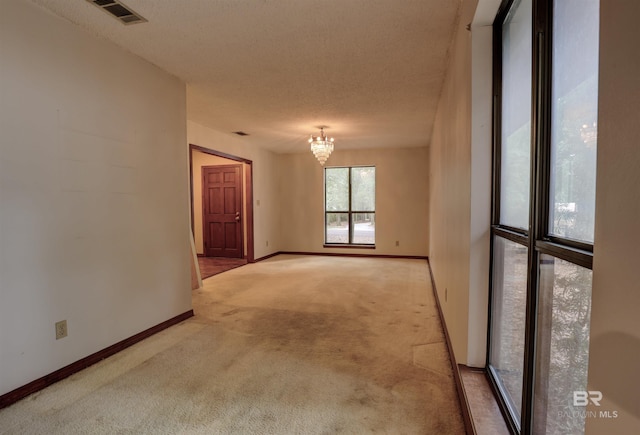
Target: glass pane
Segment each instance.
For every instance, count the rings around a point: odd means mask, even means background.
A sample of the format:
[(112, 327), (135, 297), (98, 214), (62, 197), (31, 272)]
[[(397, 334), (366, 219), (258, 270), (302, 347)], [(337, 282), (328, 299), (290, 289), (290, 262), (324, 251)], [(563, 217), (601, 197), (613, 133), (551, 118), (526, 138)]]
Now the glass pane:
[(349, 243), (349, 222), (348, 213), (326, 213), (326, 243)]
[(349, 211), (349, 168), (325, 168), (325, 179), (326, 211)]
[(532, 11), (531, 0), (516, 1), (503, 26), (502, 81), (502, 101), (501, 162), (500, 223), (506, 225), (528, 230), (529, 222), (529, 202), (531, 139), (531, 99)]
[(352, 213), (353, 225), (353, 243), (358, 244), (375, 244), (375, 213)]
[(551, 234), (576, 240), (593, 242), (594, 220), (597, 133), (599, 14), (599, 0), (563, 0), (554, 2), (553, 39), (552, 114), (550, 217), (549, 225)]
[(527, 247), (499, 237), (494, 238), (492, 315), (491, 320), (491, 339), (490, 362), (506, 394), (506, 398), (512, 409), (516, 421), (520, 420), (522, 393), (526, 306), (527, 280)]
[(574, 406), (574, 391), (587, 391), (587, 378), (591, 298), (592, 271), (574, 264), (546, 255), (542, 255), (540, 269), (540, 281), (537, 347), (537, 370), (534, 405), (534, 434), (584, 434), (586, 411), (585, 406)]
[(352, 211), (375, 211), (375, 167), (359, 167), (351, 169), (352, 197)]

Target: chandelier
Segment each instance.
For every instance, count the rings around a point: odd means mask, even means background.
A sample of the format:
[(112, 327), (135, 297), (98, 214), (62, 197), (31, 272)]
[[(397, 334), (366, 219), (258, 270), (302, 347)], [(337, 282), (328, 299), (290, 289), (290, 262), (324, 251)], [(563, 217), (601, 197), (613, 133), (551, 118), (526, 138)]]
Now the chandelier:
[(314, 155), (320, 163), (323, 166), (330, 155), (334, 149), (334, 138), (328, 138), (325, 134), (322, 126), (320, 129), (320, 135), (314, 138), (313, 134), (309, 139), (310, 147)]

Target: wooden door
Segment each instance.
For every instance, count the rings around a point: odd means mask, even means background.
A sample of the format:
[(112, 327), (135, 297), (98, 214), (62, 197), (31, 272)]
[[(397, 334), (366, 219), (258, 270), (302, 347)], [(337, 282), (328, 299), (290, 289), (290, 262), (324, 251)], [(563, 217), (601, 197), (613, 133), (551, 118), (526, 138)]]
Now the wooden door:
[(242, 165), (225, 165), (221, 166), (206, 166), (202, 168), (203, 186), (203, 223), (205, 256), (218, 257), (243, 258), (242, 201)]

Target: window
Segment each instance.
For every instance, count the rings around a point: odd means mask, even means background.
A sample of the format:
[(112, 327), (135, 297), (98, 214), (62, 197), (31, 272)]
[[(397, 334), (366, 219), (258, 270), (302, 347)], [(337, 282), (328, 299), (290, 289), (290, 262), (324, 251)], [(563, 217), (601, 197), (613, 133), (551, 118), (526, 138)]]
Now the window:
[(362, 245), (375, 246), (375, 166), (363, 166), (361, 167), (345, 167), (325, 168), (325, 245)]
[(499, 191), (495, 193), (496, 211), (495, 222), (500, 229), (505, 229), (509, 234), (494, 232), (492, 260), (492, 306), (489, 366), (502, 393), (504, 403), (518, 426), (521, 414), (525, 352), (525, 334), (527, 294), (527, 265), (529, 254), (527, 234), (529, 228), (531, 137), (532, 0), (520, 0), (512, 6), (502, 25), (500, 41), (502, 52), (502, 89), (500, 150)]
[(528, 230), (529, 217), (531, 126), (531, 68), (532, 0), (523, 0), (513, 7), (502, 28), (502, 51), (503, 55), (502, 70), (502, 81), (503, 95), (501, 119), (502, 126), (501, 135), (501, 182), (500, 203), (500, 224), (514, 228)]
[(553, 30), (551, 100), (551, 185), (549, 227), (551, 235), (589, 243), (593, 242), (595, 206), (595, 184), (597, 129), (598, 56), (599, 0), (565, 1), (555, 0), (553, 8), (554, 19)]
[(535, 393), (537, 408), (534, 417), (534, 433), (549, 434), (580, 434), (584, 432), (585, 418), (584, 410), (573, 406), (573, 391), (587, 391), (588, 354), (592, 274), (592, 270), (542, 253), (540, 260), (539, 305), (539, 317), (538, 321)]
[(494, 70), (495, 118), (492, 236), (491, 297), (489, 344), (487, 365), (490, 378), (513, 432), (525, 434), (582, 434), (585, 427), (585, 408), (573, 406), (573, 392), (587, 390), (592, 271), (597, 133), (598, 53), (599, 0), (504, 0), (494, 27), (496, 66)]
[(527, 281), (527, 269), (528, 251), (527, 247), (499, 236), (494, 236), (493, 247), (493, 302), (492, 329), (490, 363), (504, 395), (505, 402), (513, 415), (519, 418), (521, 414), (521, 405), (524, 369)]

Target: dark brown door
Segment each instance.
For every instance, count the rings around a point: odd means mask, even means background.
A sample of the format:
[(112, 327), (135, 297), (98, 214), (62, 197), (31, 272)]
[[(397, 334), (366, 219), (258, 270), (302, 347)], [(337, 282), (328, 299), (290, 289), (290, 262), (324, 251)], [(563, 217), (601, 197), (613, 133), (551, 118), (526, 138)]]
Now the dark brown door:
[(242, 221), (242, 165), (225, 165), (223, 166), (211, 166), (202, 168), (203, 182), (203, 221), (205, 256), (213, 257), (243, 258)]

